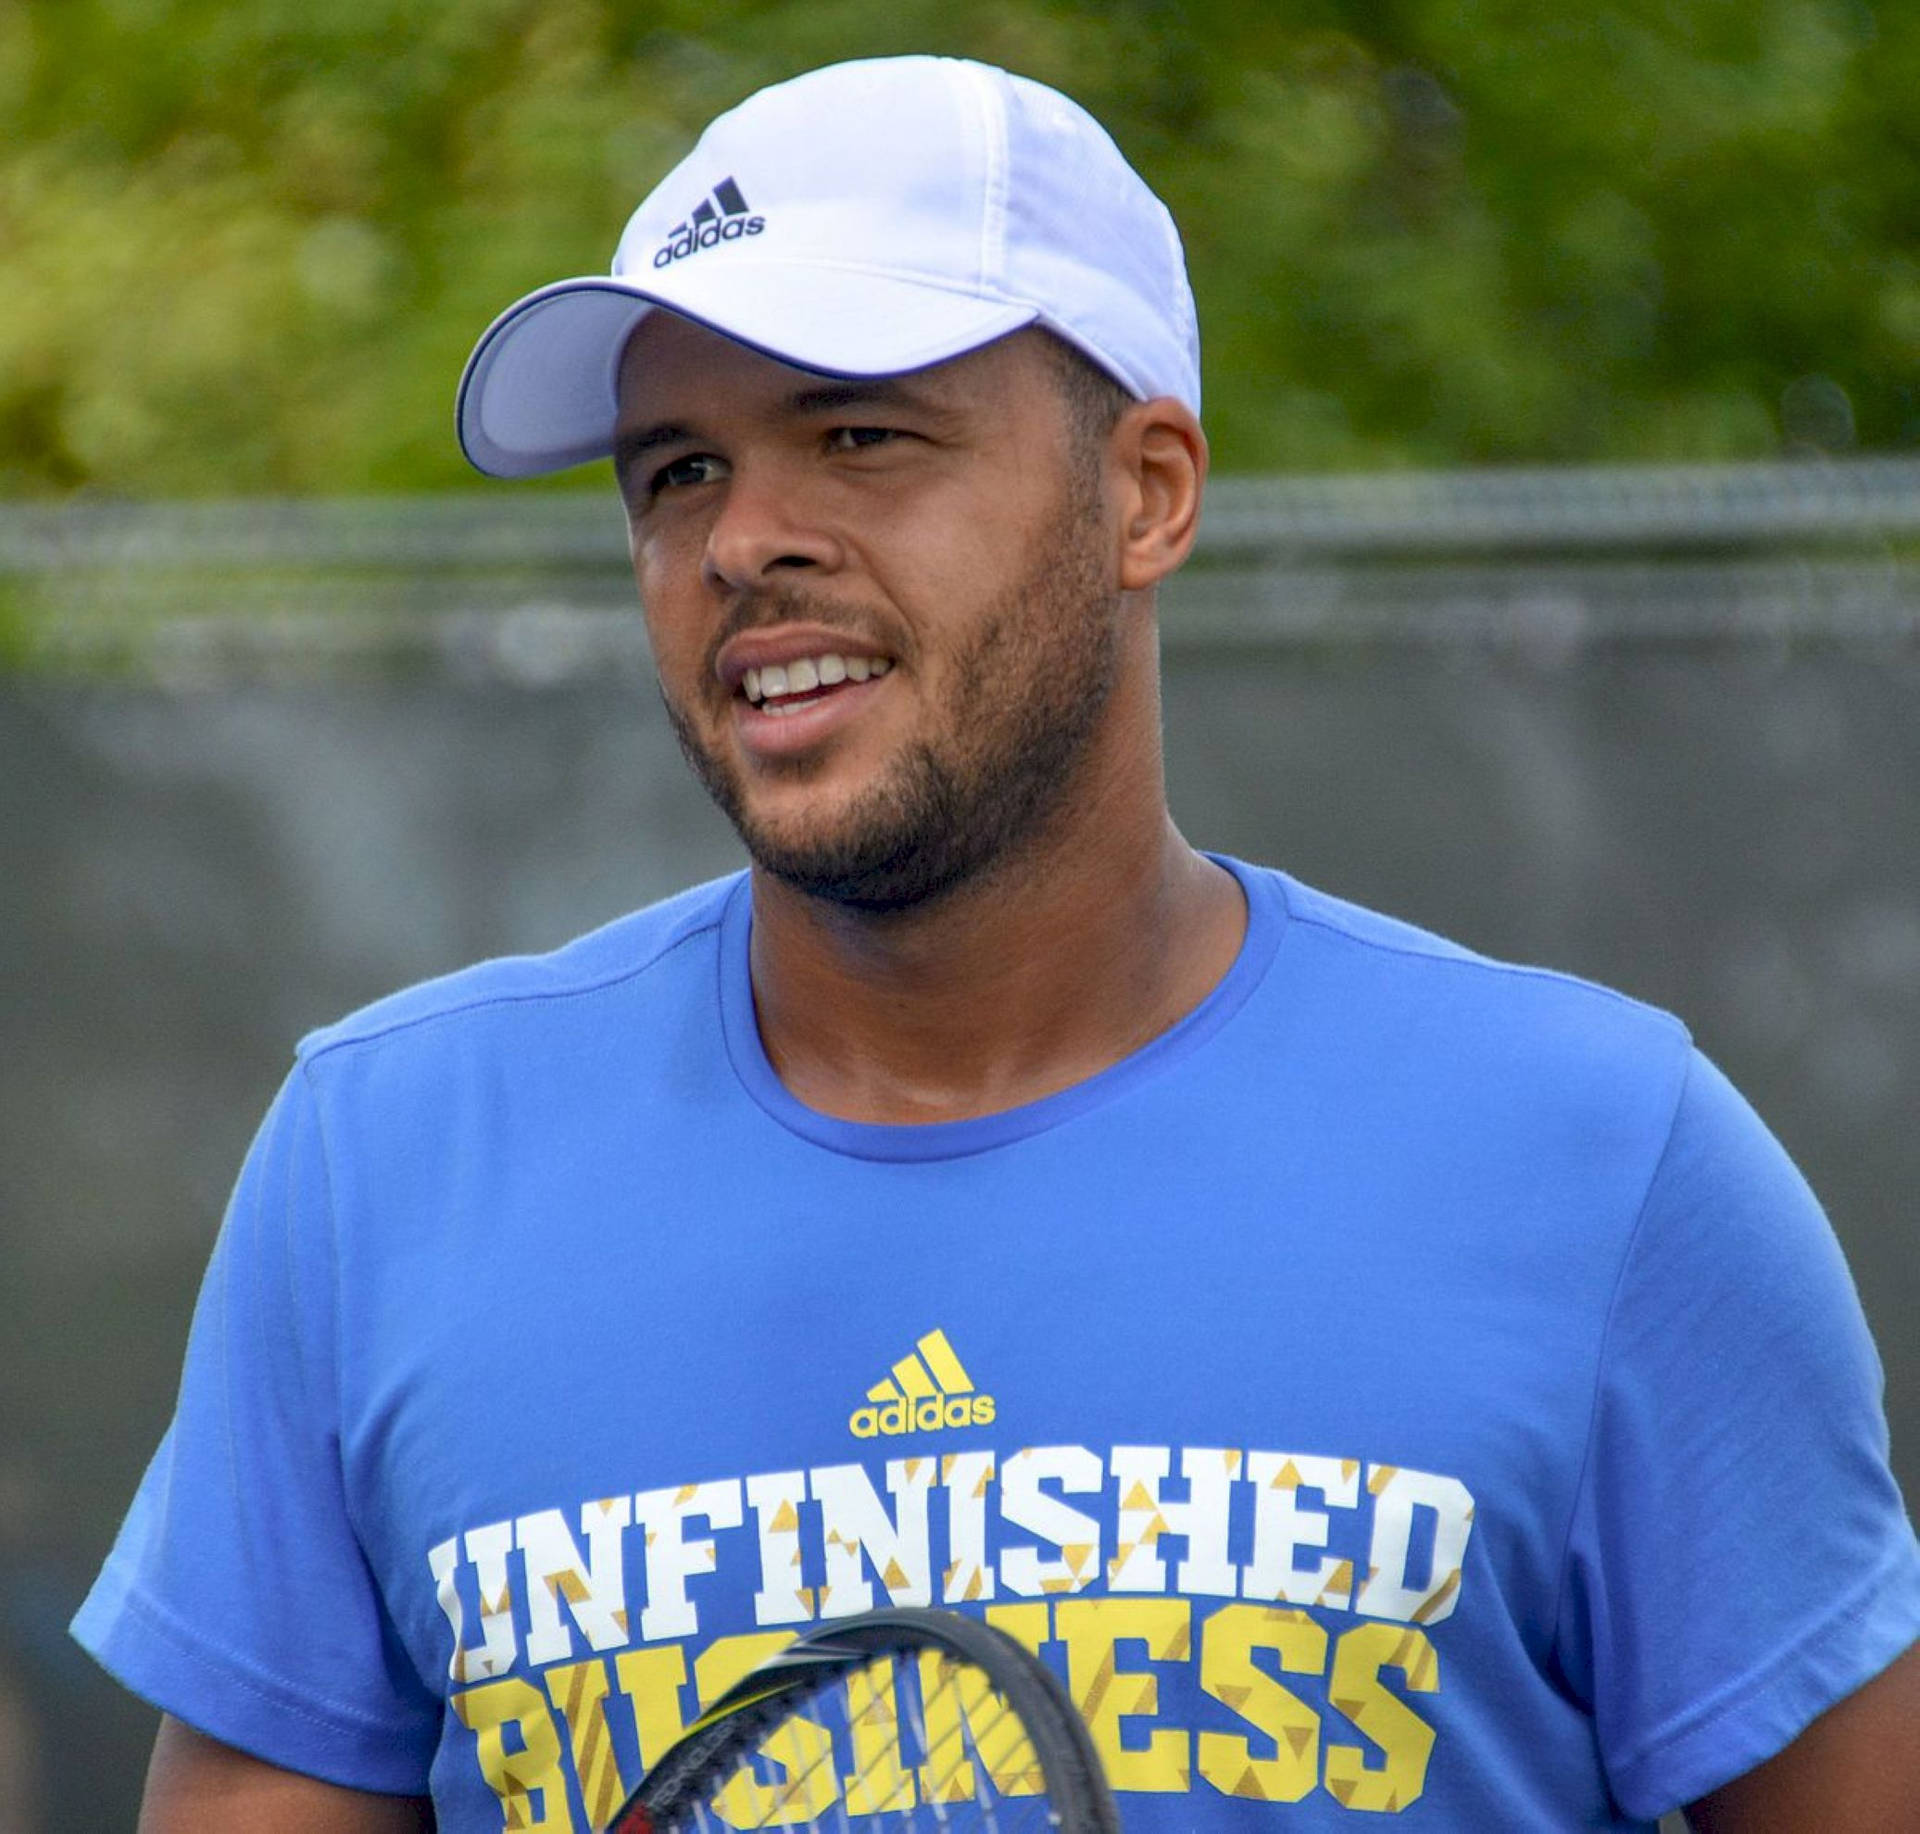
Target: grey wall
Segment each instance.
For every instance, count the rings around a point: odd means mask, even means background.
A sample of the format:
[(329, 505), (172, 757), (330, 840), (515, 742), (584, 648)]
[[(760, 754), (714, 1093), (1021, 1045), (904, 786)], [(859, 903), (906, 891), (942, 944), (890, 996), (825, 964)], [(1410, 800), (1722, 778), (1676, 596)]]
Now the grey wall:
[[(0, 680), (0, 1834), (130, 1827), (153, 1717), (96, 1674), (64, 1635), (170, 1408), (190, 1304), (232, 1174), (299, 1033), (397, 985), (497, 951), (540, 948), (738, 860), (732, 839), (687, 780), (651, 690), (616, 518), (604, 497), (505, 492), (421, 503), (0, 507), (0, 649), (30, 666)], [(1713, 470), (1226, 481), (1212, 498), (1201, 554), (1167, 605), (1167, 706), (1172, 799), (1187, 833), (1435, 928), (1485, 951), (1581, 972), (1678, 1011), (1770, 1120), (1826, 1199), (1884, 1351), (1896, 1469), (1920, 1492), (1920, 568), (1920, 464), (1872, 462)]]
[[(16, 680), (0, 686), (0, 1022), (0, 1743), (8, 1712), (44, 1753), (39, 1829), (126, 1826), (151, 1720), (89, 1671), (62, 1633), (166, 1417), (193, 1290), (236, 1163), (300, 1031), (397, 984), (496, 951), (540, 947), (736, 860), (732, 839), (687, 782), (656, 704), (636, 670), (539, 689), (441, 673), (188, 690)], [(1187, 832), (1502, 954), (1581, 971), (1679, 1011), (1769, 1117), (1828, 1200), (1886, 1354), (1899, 1469), (1920, 1492), (1920, 1131), (1913, 1126), (1920, 1062), (1920, 646), (1604, 645), (1550, 657), (1486, 646), (1206, 646), (1172, 650), (1167, 694), (1173, 800)]]

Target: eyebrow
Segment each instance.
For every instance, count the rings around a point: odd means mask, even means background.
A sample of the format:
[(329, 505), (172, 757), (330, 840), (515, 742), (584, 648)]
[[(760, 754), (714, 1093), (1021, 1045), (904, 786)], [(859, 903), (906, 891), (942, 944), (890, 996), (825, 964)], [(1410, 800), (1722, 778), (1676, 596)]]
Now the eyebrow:
[[(780, 405), (784, 412), (799, 415), (863, 406), (913, 407), (932, 412), (935, 404), (893, 377), (839, 379), (796, 389), (785, 396)], [(611, 456), (617, 471), (633, 466), (650, 451), (680, 443), (698, 443), (703, 436), (694, 428), (684, 422), (669, 421), (623, 431), (616, 436)]]
[(849, 406), (872, 405), (927, 406), (924, 399), (894, 377), (840, 379), (795, 390), (788, 395), (784, 404), (789, 411), (800, 413), (826, 411)]
[(691, 440), (696, 437), (691, 428), (679, 423), (663, 422), (650, 427), (627, 429), (616, 434), (611, 457), (617, 473), (623, 473), (634, 465), (648, 452), (661, 447)]

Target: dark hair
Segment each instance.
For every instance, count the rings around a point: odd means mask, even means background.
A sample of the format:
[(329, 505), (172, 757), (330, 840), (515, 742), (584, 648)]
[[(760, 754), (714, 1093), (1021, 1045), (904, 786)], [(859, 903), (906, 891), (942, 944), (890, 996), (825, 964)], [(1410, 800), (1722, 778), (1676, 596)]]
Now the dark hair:
[(1135, 401), (1128, 389), (1076, 347), (1051, 332), (1045, 332), (1044, 341), (1055, 380), (1067, 410), (1070, 433), (1076, 459), (1087, 466), (1096, 463), (1107, 438), (1123, 412)]

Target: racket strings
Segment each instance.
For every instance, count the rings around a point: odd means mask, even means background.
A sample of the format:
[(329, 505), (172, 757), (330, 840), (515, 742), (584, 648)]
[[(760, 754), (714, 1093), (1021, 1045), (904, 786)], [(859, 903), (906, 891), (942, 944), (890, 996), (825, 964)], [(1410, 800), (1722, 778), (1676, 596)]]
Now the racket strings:
[[(932, 1742), (928, 1734), (923, 1697), (910, 1698), (908, 1709), (920, 1748), (931, 1754)], [(943, 1789), (938, 1788), (925, 1794), (940, 1834), (947, 1834), (950, 1826)], [(959, 1665), (935, 1658), (943, 1682), (950, 1680), (952, 1671)], [(985, 1812), (991, 1834), (998, 1834), (997, 1823), (990, 1804)], [(926, 1665), (923, 1659), (922, 1674), (924, 1679)]]
[[(920, 1690), (903, 1689), (915, 1736), (926, 1757), (920, 1802), (930, 1813), (939, 1834), (952, 1834), (961, 1818), (953, 1812), (956, 1807), (970, 1807), (969, 1826), (977, 1819), (989, 1834), (1001, 1834), (1001, 1810), (1013, 1811), (1009, 1819), (1016, 1827), (1035, 1817), (1049, 1825), (1058, 1820), (1047, 1802), (1045, 1782), (1029, 1731), (1019, 1714), (982, 1672), (962, 1662), (941, 1658), (937, 1663), (939, 1684), (950, 1698), (950, 1726), (935, 1734), (929, 1722), (925, 1666)], [(944, 1771), (929, 1778), (938, 1751), (950, 1742), (954, 1755)]]
[[(942, 1834), (951, 1827), (947, 1807), (962, 1772), (972, 1765), (973, 1798), (991, 1834), (999, 1834), (997, 1807), (998, 1793), (993, 1784), (992, 1768), (984, 1753), (984, 1732), (990, 1732), (1012, 1716), (1005, 1699), (986, 1686), (983, 1677), (980, 1691), (996, 1702), (998, 1710), (983, 1730), (976, 1723), (972, 1708), (956, 1683), (962, 1673), (976, 1673), (958, 1662), (938, 1661), (939, 1678), (956, 1697), (955, 1728), (966, 1728), (954, 1741), (959, 1748), (950, 1769), (922, 1793)], [(909, 1695), (909, 1709), (914, 1715), (915, 1732), (931, 1768), (934, 1744), (927, 1731), (923, 1691), (918, 1703)]]
[[(982, 1749), (983, 1739), (974, 1711), (957, 1685), (961, 1673), (975, 1673), (957, 1661), (935, 1658), (940, 1681), (956, 1695), (955, 1725), (967, 1731), (955, 1741), (961, 1749), (951, 1768), (922, 1796), (934, 1817), (939, 1834), (951, 1834), (952, 1823), (948, 1813), (949, 1792), (953, 1790), (961, 1771), (976, 1760), (973, 1797), (989, 1834), (1000, 1834), (998, 1811), (999, 1792), (994, 1787), (992, 1766)], [(924, 1685), (918, 1694), (908, 1696), (916, 1736), (931, 1765), (934, 1746), (928, 1731)], [(1004, 1697), (987, 1687), (982, 1676), (983, 1688), (1000, 1706), (985, 1730), (991, 1731), (1011, 1715)], [(921, 1673), (924, 1684), (927, 1666), (923, 1660)], [(968, 1757), (969, 1740), (973, 1748), (973, 1758)]]
[[(1010, 1816), (1008, 1826), (1054, 1825), (1033, 1745), (1018, 1715), (981, 1670), (943, 1655), (920, 1665), (919, 1686), (912, 1685), (905, 1662), (895, 1657), (851, 1675), (758, 1740), (756, 1749), (716, 1791), (691, 1805), (697, 1834), (739, 1834), (772, 1827), (833, 1827), (840, 1834), (853, 1834), (856, 1818), (863, 1830), (933, 1828), (939, 1834), (959, 1834), (978, 1825), (987, 1834), (1008, 1834), (1001, 1817), (1019, 1798), (1000, 1787), (1000, 1778), (1030, 1787), (1029, 1811)], [(835, 1730), (842, 1728), (867, 1750), (850, 1775), (827, 1782), (838, 1758)], [(900, 1700), (925, 1762), (906, 1769), (899, 1737)], [(771, 1760), (786, 1773), (779, 1783), (763, 1783), (752, 1774), (758, 1759)], [(945, 1697), (937, 1731), (927, 1702), (935, 1694)], [(849, 1796), (875, 1805), (856, 1814), (848, 1806)]]
[[(748, 1830), (779, 1826), (818, 1825), (819, 1817), (780, 1812), (806, 1800), (821, 1771), (837, 1761), (830, 1728), (820, 1742), (816, 1755), (798, 1771), (773, 1748), (783, 1733), (792, 1734), (800, 1724), (818, 1727), (820, 1723), (796, 1711), (769, 1730), (709, 1797), (694, 1799), (692, 1806), (699, 1834), (720, 1834), (720, 1830)], [(743, 1783), (753, 1792), (771, 1792), (769, 1811), (752, 1818), (726, 1812), (720, 1804), (729, 1797), (739, 1798)], [(760, 1783), (752, 1773), (757, 1758), (770, 1758), (786, 1771), (785, 1782), (771, 1786)], [(843, 1789), (836, 1787), (832, 1797), (836, 1825), (843, 1834), (851, 1834), (852, 1825)], [(806, 1703), (810, 1706), (824, 1702), (829, 1696), (824, 1694)], [(871, 1772), (857, 1772), (853, 1781), (869, 1778)], [(853, 1715), (838, 1716), (851, 1726)]]

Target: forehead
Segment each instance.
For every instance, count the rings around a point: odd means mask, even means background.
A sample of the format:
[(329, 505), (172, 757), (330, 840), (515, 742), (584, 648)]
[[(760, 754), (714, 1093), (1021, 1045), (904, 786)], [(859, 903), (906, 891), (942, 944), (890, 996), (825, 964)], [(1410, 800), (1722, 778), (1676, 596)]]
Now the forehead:
[(902, 374), (864, 378), (833, 375), (799, 368), (662, 308), (648, 312), (627, 342), (619, 368), (620, 427), (629, 432), (640, 420), (735, 405), (803, 413), (878, 401), (951, 412), (985, 408), (1004, 411), (1025, 400), (1052, 375), (1044, 333), (1023, 329), (951, 360)]

